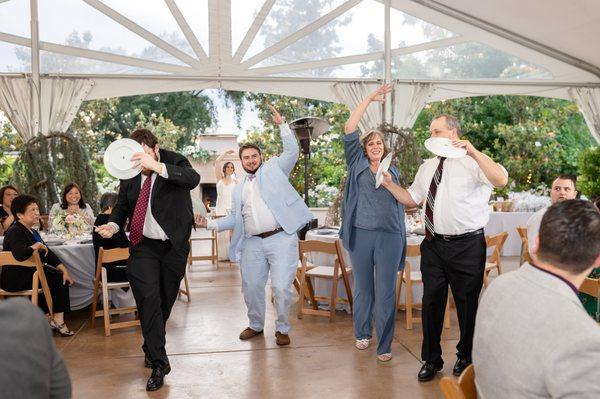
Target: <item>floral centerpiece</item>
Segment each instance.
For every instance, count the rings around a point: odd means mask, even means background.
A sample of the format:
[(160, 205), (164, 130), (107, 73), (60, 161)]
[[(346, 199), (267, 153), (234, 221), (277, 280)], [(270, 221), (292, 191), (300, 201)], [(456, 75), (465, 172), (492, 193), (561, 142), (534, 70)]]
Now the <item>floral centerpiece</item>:
[(90, 227), (82, 215), (77, 213), (73, 214), (69, 214), (65, 212), (58, 212), (52, 220), (52, 224), (51, 233), (68, 240), (80, 238), (89, 234), (90, 232)]

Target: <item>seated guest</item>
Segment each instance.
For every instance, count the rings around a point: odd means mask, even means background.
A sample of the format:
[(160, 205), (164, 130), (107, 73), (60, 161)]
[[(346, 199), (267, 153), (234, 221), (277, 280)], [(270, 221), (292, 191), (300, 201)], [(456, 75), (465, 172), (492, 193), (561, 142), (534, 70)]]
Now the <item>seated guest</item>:
[(477, 313), (473, 353), (475, 379), (479, 398), (600, 398), (600, 328), (586, 313), (578, 297), (578, 289), (593, 267), (600, 265), (600, 212), (589, 201), (569, 200), (552, 205), (543, 216), (539, 234), (534, 243), (535, 265), (525, 264), (516, 271), (501, 275), (485, 290)]
[(90, 232), (94, 222), (94, 216), (92, 208), (84, 200), (80, 187), (75, 183), (69, 183), (63, 190), (60, 204), (56, 202), (51, 208), (48, 219), (49, 229), (52, 228), (53, 220), (55, 217), (62, 213), (69, 215), (70, 214), (78, 214), (82, 216), (85, 221), (90, 227)]
[(11, 212), (10, 208), (13, 199), (19, 195), (18, 190), (14, 186), (8, 185), (0, 188), (0, 200), (2, 201), (2, 205), (0, 208), (0, 235), (4, 235), (4, 232), (11, 226), (14, 221), (14, 217)]
[(2, 389), (1, 398), (71, 398), (71, 384), (68, 372), (64, 362), (56, 347), (51, 335), (45, 326), (47, 322), (39, 310), (24, 298), (15, 298), (0, 302), (0, 343), (0, 385)]
[[(29, 259), (37, 250), (43, 263), (46, 277), (52, 298), (54, 316), (49, 322), (51, 328), (64, 336), (70, 336), (74, 334), (66, 325), (64, 319), (64, 312), (70, 312), (69, 287), (74, 282), (67, 269), (60, 260), (45, 244), (37, 231), (33, 227), (39, 220), (39, 209), (36, 199), (29, 195), (20, 195), (12, 201), (11, 210), (17, 221), (6, 232), (3, 243), (3, 251), (10, 251), (17, 261), (23, 261)], [(31, 289), (33, 275), (36, 269), (31, 267), (4, 267), (0, 276), (0, 287), (7, 291), (13, 292)], [(42, 296), (39, 300), (40, 306), (49, 314), (45, 300)]]
[[(120, 230), (110, 238), (104, 238), (94, 231), (93, 234), (93, 243), (96, 261), (98, 257), (99, 248), (109, 249), (120, 248), (128, 248), (130, 243), (124, 230)], [(109, 217), (113, 210), (118, 198), (118, 193), (110, 192), (102, 195), (100, 201), (100, 206), (101, 212), (97, 217), (93, 226), (100, 226), (108, 223)], [(123, 282), (128, 281), (126, 274), (126, 261), (116, 261), (118, 262), (106, 263), (104, 266), (107, 272), (107, 282)], [(129, 288), (122, 288), (123, 293), (112, 290), (111, 300), (116, 307), (135, 306), (135, 302), (132, 294)]]
[[(551, 198), (551, 205), (560, 202), (567, 200), (575, 199), (577, 195), (576, 186), (576, 179), (574, 176), (564, 175), (560, 175), (553, 181), (550, 194)], [(539, 210), (530, 217), (526, 225), (529, 244), (529, 252), (532, 253), (533, 245), (538, 234), (542, 218), (549, 206)]]
[[(590, 316), (596, 319), (598, 308), (598, 299), (595, 297), (582, 292), (580, 292), (579, 295), (581, 301), (585, 309)], [(600, 266), (595, 268), (594, 268), (588, 277), (595, 279), (600, 279)], [(594, 205), (600, 210), (600, 198), (598, 198), (594, 201)]]

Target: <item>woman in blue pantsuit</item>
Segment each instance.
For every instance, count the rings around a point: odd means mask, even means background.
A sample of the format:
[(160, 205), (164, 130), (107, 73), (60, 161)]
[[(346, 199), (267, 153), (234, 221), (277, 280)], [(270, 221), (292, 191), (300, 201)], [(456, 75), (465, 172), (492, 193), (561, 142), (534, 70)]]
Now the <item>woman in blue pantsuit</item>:
[[(348, 172), (343, 205), (343, 219), (340, 234), (345, 248), (349, 251), (352, 262), (354, 278), (353, 299), (353, 322), (357, 348), (363, 350), (369, 346), (374, 323), (378, 338), (377, 357), (380, 361), (389, 361), (391, 357), (391, 343), (393, 339), (396, 308), (396, 286), (397, 272), (403, 267), (405, 254), (406, 240), (403, 205), (397, 201), (387, 189), (382, 186), (375, 188), (375, 176), (381, 161), (388, 153), (381, 131), (371, 131), (360, 141), (357, 125), (368, 106), (373, 102), (383, 102), (383, 96), (391, 90), (388, 85), (384, 85), (366, 98), (354, 109), (345, 125), (344, 147)], [(399, 170), (392, 166), (389, 171), (394, 182), (398, 182)]]

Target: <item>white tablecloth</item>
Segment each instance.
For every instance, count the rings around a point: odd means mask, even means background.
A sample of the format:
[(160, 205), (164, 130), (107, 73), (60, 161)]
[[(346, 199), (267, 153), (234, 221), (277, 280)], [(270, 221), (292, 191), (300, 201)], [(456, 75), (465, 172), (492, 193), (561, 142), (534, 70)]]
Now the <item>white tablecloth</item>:
[[(331, 295), (332, 279), (314, 278), (313, 285), (316, 296), (321, 296), (328, 297)], [(314, 264), (318, 266), (333, 266), (335, 262), (335, 256), (321, 253), (312, 253), (309, 260)], [(333, 242), (339, 238), (338, 234), (319, 234), (319, 230), (312, 230), (306, 233), (306, 240), (314, 240), (328, 242)], [(412, 297), (414, 302), (420, 303), (422, 295), (422, 284), (417, 284), (412, 286)], [(339, 298), (347, 299), (345, 288), (340, 275), (337, 292)], [(411, 245), (420, 244), (424, 236), (411, 235), (407, 237), (407, 243)], [(420, 257), (414, 258), (406, 258), (410, 261), (414, 271), (420, 270)], [(346, 249), (342, 248), (345, 263), (347, 267), (352, 267), (350, 256)], [(337, 309), (342, 309), (348, 311), (349, 307), (342, 303), (337, 305)], [(402, 291), (401, 303), (404, 303), (404, 289)], [(350, 274), (350, 281), (353, 288), (353, 274)]]
[(69, 271), (75, 282), (69, 289), (70, 302), (72, 310), (77, 310), (85, 307), (91, 303), (93, 298), (93, 285), (95, 274), (95, 257), (93, 244), (67, 244), (55, 246), (50, 246), (51, 250), (57, 255)]
[(485, 235), (494, 235), (505, 231), (509, 234), (501, 254), (503, 256), (519, 256), (521, 251), (521, 241), (517, 232), (516, 227), (520, 226), (525, 227), (528, 220), (533, 213), (534, 212), (491, 212), (489, 221), (485, 228)]

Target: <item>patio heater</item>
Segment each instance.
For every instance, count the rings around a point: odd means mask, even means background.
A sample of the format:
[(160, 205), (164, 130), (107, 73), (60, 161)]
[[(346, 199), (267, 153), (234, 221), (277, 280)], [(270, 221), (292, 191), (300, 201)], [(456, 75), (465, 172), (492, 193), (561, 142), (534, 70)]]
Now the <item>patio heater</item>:
[[(309, 188), (309, 183), (308, 164), (310, 157), (310, 141), (315, 139), (329, 130), (329, 123), (323, 119), (315, 117), (303, 117), (290, 122), (289, 126), (295, 133), (300, 143), (301, 152), (304, 156), (304, 200), (307, 206), (309, 205), (309, 196), (308, 192)], [(299, 236), (302, 240), (305, 238), (306, 232), (312, 228), (318, 227), (318, 219), (314, 219), (299, 231)]]

